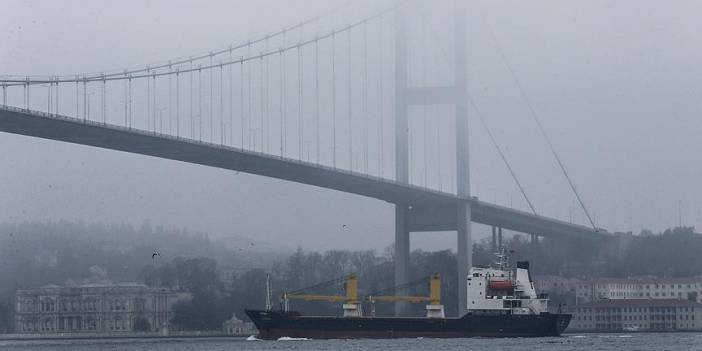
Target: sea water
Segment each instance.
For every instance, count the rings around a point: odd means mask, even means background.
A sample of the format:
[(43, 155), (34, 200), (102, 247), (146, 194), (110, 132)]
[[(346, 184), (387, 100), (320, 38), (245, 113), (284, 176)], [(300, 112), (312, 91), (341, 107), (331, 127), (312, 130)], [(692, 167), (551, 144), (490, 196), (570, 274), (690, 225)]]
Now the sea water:
[(570, 334), (559, 337), (537, 338), (517, 338), (499, 339), (495, 338), (435, 339), (428, 338), (381, 340), (300, 340), (286, 339), (278, 341), (263, 341), (251, 338), (187, 338), (149, 339), (52, 340), (0, 341), (0, 350), (34, 351), (57, 350), (86, 351), (101, 350), (118, 351), (122, 350), (137, 351), (147, 350), (160, 351), (202, 350), (213, 351), (278, 350), (350, 350), (366, 351), (370, 350), (423, 351), (427, 350), (456, 351), (481, 351), (504, 350), (524, 351), (539, 350), (633, 351), (646, 350), (667, 350), (674, 351), (702, 350), (702, 333), (624, 333), (620, 334)]

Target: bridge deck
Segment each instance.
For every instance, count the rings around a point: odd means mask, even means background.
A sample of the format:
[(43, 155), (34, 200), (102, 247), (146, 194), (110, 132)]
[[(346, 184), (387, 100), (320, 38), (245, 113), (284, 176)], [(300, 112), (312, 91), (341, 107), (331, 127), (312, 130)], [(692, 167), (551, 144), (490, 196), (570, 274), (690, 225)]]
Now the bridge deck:
[(415, 209), (416, 215), (409, 228), (417, 231), (432, 230), (456, 230), (456, 205), (462, 201), (471, 201), (472, 221), (527, 233), (534, 233), (545, 236), (581, 236), (590, 237), (602, 235), (590, 228), (483, 202), (476, 199), (463, 199), (451, 194), (397, 182), (392, 180), (282, 157), (247, 150), (106, 124), (0, 105), (0, 131), (5, 132), (145, 155), (237, 171), (307, 184), (378, 199), (397, 204), (405, 204)]

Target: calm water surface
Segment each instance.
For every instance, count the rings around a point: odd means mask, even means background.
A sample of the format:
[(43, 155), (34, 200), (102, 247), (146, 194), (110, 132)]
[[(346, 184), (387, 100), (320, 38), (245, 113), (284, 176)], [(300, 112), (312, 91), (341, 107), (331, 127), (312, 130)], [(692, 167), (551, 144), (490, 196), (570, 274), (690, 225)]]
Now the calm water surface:
[(75, 350), (80, 351), (107, 350), (111, 351), (132, 350), (178, 351), (183, 350), (231, 351), (248, 350), (387, 350), (410, 351), (417, 350), (476, 351), (499, 350), (585, 350), (589, 351), (610, 350), (622, 351), (629, 350), (702, 350), (702, 333), (638, 333), (634, 334), (594, 334), (568, 335), (556, 338), (506, 339), (475, 338), (471, 339), (446, 339), (351, 340), (251, 341), (229, 338), (187, 339), (136, 339), (48, 341), (0, 341), (0, 350)]

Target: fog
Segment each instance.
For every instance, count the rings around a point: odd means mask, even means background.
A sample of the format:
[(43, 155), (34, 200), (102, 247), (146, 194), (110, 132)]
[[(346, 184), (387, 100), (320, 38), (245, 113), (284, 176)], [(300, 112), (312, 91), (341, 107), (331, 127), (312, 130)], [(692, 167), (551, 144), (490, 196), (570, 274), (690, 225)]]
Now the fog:
[[(680, 224), (699, 227), (702, 223), (702, 189), (696, 183), (702, 174), (702, 165), (695, 157), (701, 148), (702, 49), (700, 45), (702, 2), (628, 1), (573, 2), (469, 1), (467, 5), (469, 91), (540, 214), (585, 224), (586, 220), (529, 112), (528, 107), (498, 51), (502, 49), (566, 166), (598, 227), (614, 231), (660, 230)], [(2, 133), (0, 137), (0, 222), (40, 221), (66, 219), (87, 222), (129, 223), (137, 226), (148, 220), (152, 225), (206, 232), (216, 238), (249, 237), (284, 248), (331, 249), (382, 249), (393, 242), (394, 211), (391, 203), (268, 178), (161, 159)], [(341, 5), (343, 1), (154, 1), (142, 2), (74, 1), (69, 3), (0, 0), (4, 15), (0, 27), (0, 75), (47, 75), (114, 70), (203, 53), (297, 22)], [(483, 200), (526, 210), (526, 204), (479, 122), (470, 109), (471, 193)], [(432, 64), (428, 76), (445, 69), (440, 46), (446, 46), (440, 20), (430, 18), (407, 25), (440, 47), (421, 57)], [(412, 248), (455, 248), (455, 234), (413, 234)], [(356, 2), (347, 16), (338, 16), (341, 27), (380, 6), (371, 2)], [(421, 185), (423, 171), (417, 162), (411, 172)], [(476, 238), (488, 232), (485, 227), (475, 225)], [(421, 131), (424, 120), (415, 120), (412, 129)], [(449, 1), (435, 7), (450, 9)]]

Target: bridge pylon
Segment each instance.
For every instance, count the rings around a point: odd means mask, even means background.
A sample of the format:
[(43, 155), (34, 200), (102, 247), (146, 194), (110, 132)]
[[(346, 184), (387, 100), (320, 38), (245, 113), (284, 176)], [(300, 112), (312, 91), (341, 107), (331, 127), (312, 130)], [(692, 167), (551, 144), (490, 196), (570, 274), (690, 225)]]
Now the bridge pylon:
[[(453, 35), (454, 55), (454, 80), (453, 85), (425, 87), (409, 87), (407, 83), (408, 71), (406, 27), (407, 6), (400, 6), (396, 11), (395, 42), (395, 122), (396, 181), (409, 183), (408, 111), (410, 106), (427, 105), (454, 105), (456, 141), (457, 196), (470, 200), (469, 154), (468, 143), (467, 97), (466, 93), (467, 81), (465, 6), (462, 0), (454, 0), (454, 31)], [(471, 205), (467, 200), (456, 206), (441, 207), (417, 203), (395, 203), (395, 286), (408, 284), (409, 277), (410, 233), (414, 231), (446, 231), (455, 230), (457, 234), (457, 259), (459, 316), (463, 313), (467, 306), (467, 295), (466, 277), (472, 264)], [(397, 302), (395, 307), (397, 316), (407, 312), (407, 303)], [(408, 291), (398, 291), (399, 295)]]

